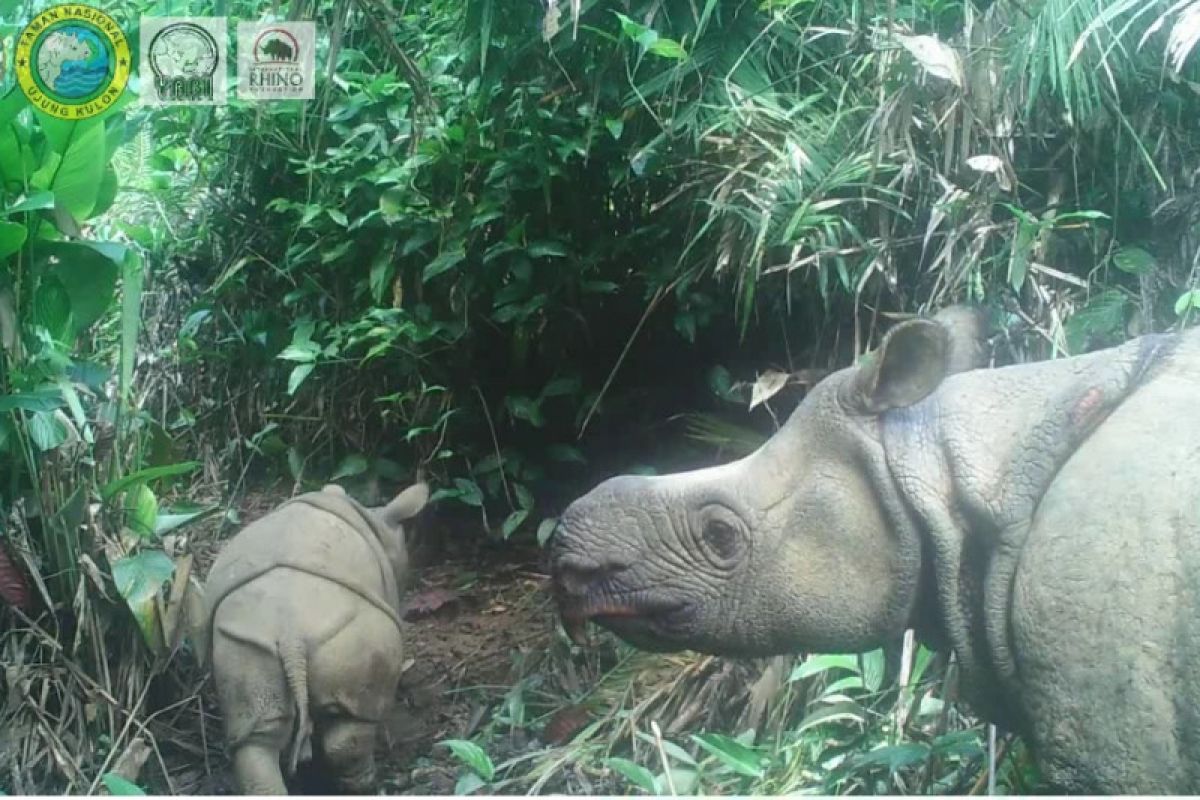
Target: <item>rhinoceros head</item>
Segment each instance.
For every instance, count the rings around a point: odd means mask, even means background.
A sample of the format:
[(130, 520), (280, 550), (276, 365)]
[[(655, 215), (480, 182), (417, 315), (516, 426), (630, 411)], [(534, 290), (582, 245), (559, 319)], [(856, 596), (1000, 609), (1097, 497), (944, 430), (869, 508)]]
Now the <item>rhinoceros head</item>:
[(921, 543), (911, 525), (897, 524), (906, 514), (886, 472), (878, 419), (888, 410), (917, 404), (936, 390), (948, 373), (977, 365), (978, 350), (972, 339), (983, 329), (956, 312), (937, 321), (913, 320), (894, 327), (877, 351), (857, 365), (829, 376), (810, 392), (781, 429), (755, 453), (726, 465), (666, 476), (625, 476), (609, 479), (570, 505), (561, 517), (551, 554), (555, 588), (564, 624), (574, 637), (590, 619), (638, 647), (661, 651), (690, 649), (717, 654), (759, 656), (800, 650), (863, 650), (902, 630), (912, 614), (921, 577)]

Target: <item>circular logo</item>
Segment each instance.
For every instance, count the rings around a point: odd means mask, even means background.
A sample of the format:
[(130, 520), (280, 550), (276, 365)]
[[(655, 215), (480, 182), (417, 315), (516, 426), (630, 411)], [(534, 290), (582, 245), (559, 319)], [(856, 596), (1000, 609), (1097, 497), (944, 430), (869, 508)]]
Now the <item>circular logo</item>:
[(280, 28), (270, 28), (261, 32), (255, 41), (253, 47), (253, 55), (256, 62), (265, 64), (274, 63), (282, 63), (287, 64), (296, 62), (300, 59), (299, 45), (295, 37), (287, 30)]
[(210, 33), (200, 26), (190, 23), (176, 23), (165, 27), (154, 36), (149, 46), (149, 60), (152, 69), (159, 78), (169, 79), (174, 78), (209, 79), (217, 69), (219, 58), (217, 43)]
[(16, 49), (16, 71), (18, 84), (31, 103), (44, 112), (60, 119), (83, 119), (101, 114), (115, 103), (125, 88), (130, 75), (131, 53), (127, 39), (113, 18), (98, 9), (83, 4), (69, 3), (51, 7), (37, 15), (20, 33)]

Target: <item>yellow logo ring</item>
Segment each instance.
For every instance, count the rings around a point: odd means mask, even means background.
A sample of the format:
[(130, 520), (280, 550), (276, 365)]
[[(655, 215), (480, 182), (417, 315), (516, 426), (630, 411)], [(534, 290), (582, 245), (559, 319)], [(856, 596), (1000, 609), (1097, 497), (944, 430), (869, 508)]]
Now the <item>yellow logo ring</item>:
[(97, 116), (110, 108), (121, 96), (129, 80), (132, 63), (131, 49), (124, 33), (114, 19), (103, 11), (83, 3), (68, 3), (50, 7), (35, 16), (19, 35), (15, 52), (16, 78), (22, 91), (34, 106), (43, 112), (59, 119), (76, 120)]

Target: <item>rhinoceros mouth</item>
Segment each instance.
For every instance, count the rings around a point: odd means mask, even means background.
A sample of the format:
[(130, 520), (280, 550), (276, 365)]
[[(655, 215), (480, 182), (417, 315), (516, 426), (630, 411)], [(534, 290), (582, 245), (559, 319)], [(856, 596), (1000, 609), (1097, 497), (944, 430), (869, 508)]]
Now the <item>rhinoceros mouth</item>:
[(622, 597), (607, 597), (583, 598), (573, 601), (560, 601), (560, 613), (564, 628), (574, 643), (582, 645), (587, 643), (586, 625), (590, 621), (612, 630), (624, 639), (627, 633), (648, 632), (666, 635), (673, 631), (690, 617), (688, 603), (662, 598), (639, 596)]

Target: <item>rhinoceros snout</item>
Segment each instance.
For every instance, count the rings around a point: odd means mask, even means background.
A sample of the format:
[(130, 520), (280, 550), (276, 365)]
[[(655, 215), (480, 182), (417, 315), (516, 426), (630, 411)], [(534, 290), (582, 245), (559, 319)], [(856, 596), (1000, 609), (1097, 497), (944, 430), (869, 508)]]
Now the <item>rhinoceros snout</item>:
[(628, 568), (630, 563), (616, 559), (594, 560), (572, 555), (560, 555), (552, 565), (556, 584), (563, 595), (578, 597), (587, 595), (591, 588), (608, 580)]

